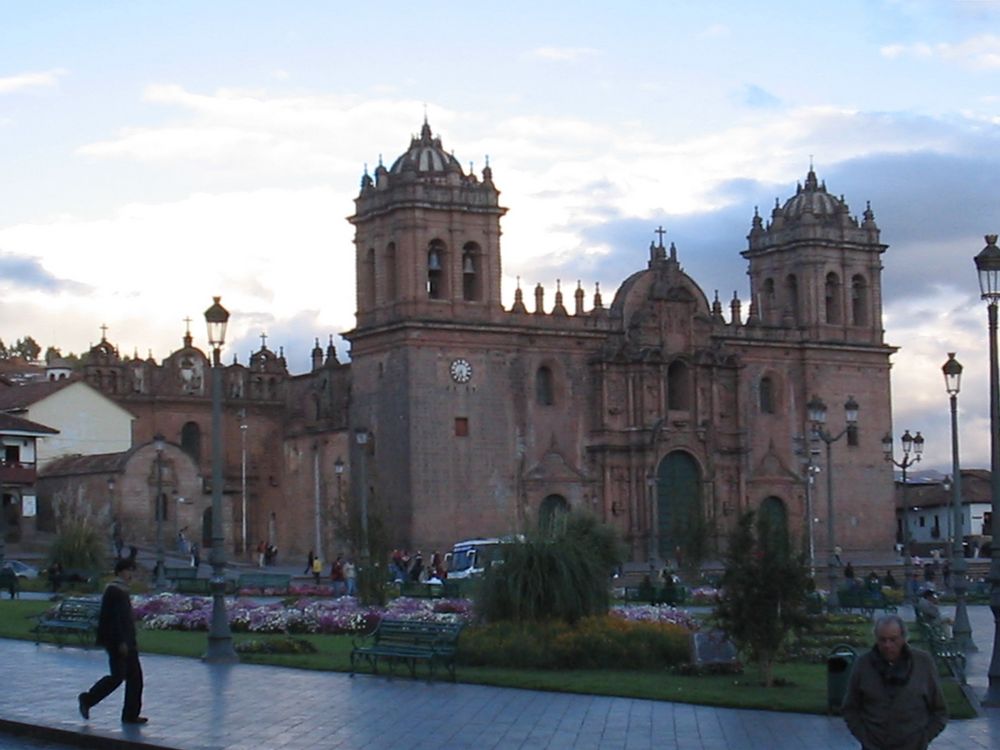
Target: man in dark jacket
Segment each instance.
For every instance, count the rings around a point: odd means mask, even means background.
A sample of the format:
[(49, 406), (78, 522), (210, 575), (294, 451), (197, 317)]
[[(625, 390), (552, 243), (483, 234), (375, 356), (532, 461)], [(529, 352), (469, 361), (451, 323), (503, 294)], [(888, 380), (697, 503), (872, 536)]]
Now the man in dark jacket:
[(129, 724), (145, 724), (148, 720), (140, 715), (143, 684), (143, 678), (137, 648), (135, 621), (129, 595), (129, 589), (135, 566), (127, 559), (119, 559), (115, 565), (116, 579), (107, 586), (103, 594), (98, 624), (97, 643), (106, 649), (109, 659), (109, 674), (101, 678), (86, 692), (80, 693), (78, 697), (79, 712), (84, 719), (89, 719), (90, 709), (110, 694), (124, 681), (125, 693), (121, 722)]
[(887, 615), (877, 620), (875, 628), (876, 645), (858, 659), (854, 666), (842, 709), (848, 727), (864, 750), (924, 750), (944, 728), (947, 720), (947, 711), (933, 658), (926, 652), (911, 648), (907, 645), (905, 623), (896, 615)]

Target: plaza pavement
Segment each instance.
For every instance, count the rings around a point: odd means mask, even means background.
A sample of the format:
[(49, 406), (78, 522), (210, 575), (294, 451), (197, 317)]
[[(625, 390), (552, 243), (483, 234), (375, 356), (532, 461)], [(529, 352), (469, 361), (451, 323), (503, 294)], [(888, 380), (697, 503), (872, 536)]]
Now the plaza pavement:
[[(192, 659), (151, 655), (142, 657), (145, 676), (144, 711), (151, 723), (142, 727), (124, 727), (119, 721), (122, 699), (121, 689), (92, 710), (89, 722), (78, 716), (76, 696), (106, 671), (104, 651), (2, 640), (0, 646), (3, 681), (0, 690), (0, 749), (16, 741), (1, 732), (26, 732), (50, 742), (97, 748), (169, 748), (173, 750), (397, 749), (588, 748), (723, 750), (858, 747), (838, 717), (717, 708), (645, 700), (563, 694), (481, 686), (317, 672), (253, 665), (208, 665)], [(991, 709), (976, 719), (951, 723), (933, 746), (934, 750), (1000, 748), (1000, 709)], [(970, 685), (979, 694), (984, 689), (993, 633), (992, 616), (985, 606), (970, 608), (975, 638), (981, 650), (970, 659)]]

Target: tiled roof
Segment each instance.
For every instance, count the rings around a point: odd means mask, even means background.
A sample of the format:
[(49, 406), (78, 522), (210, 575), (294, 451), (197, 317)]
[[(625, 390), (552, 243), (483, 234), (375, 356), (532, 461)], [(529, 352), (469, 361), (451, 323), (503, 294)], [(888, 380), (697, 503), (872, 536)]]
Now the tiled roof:
[(111, 473), (120, 472), (124, 466), (128, 456), (132, 451), (90, 455), (73, 455), (60, 457), (48, 463), (39, 472), (39, 477), (49, 477), (69, 475)]
[(10, 414), (0, 412), (0, 433), (8, 431), (14, 431), (36, 433), (41, 435), (50, 434), (58, 434), (59, 430)]
[(0, 411), (10, 411), (27, 407), (39, 401), (69, 385), (78, 381), (71, 379), (64, 379), (55, 381), (45, 381), (4, 388), (0, 388)]

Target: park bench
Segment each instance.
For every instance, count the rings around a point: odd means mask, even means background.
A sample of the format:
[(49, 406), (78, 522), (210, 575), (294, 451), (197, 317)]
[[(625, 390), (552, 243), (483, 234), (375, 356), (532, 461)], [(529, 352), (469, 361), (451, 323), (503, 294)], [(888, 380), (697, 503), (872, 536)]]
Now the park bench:
[(7, 591), (12, 599), (16, 598), (19, 592), (20, 586), (17, 574), (11, 568), (0, 568), (0, 591)]
[(459, 581), (444, 581), (440, 583), (412, 582), (404, 582), (400, 584), (400, 595), (405, 597), (424, 598), (459, 598), (461, 595), (461, 587)]
[(953, 637), (949, 635), (941, 623), (929, 620), (918, 612), (916, 616), (916, 622), (921, 635), (926, 642), (930, 651), (934, 657), (944, 663), (953, 677), (965, 684), (966, 655), (959, 647)]
[(99, 598), (66, 597), (56, 607), (42, 614), (33, 630), (36, 644), (40, 642), (42, 634), (51, 634), (61, 647), (64, 637), (76, 636), (82, 645), (89, 645), (93, 643), (96, 632), (101, 603)]
[(240, 574), (237, 586), (238, 590), (247, 589), (272, 590), (280, 591), (287, 595), (290, 589), (291, 576), (287, 574), (254, 572)]
[(172, 582), (175, 582), (182, 579), (188, 580), (198, 578), (198, 569), (191, 566), (186, 566), (172, 567), (168, 566), (164, 568), (164, 577)]
[(895, 605), (888, 601), (882, 591), (862, 587), (842, 589), (837, 592), (839, 610), (859, 610), (867, 616), (872, 617), (876, 609), (881, 609), (888, 613), (894, 613), (898, 610)]
[(625, 602), (646, 602), (653, 605), (662, 604), (673, 606), (677, 606), (686, 602), (688, 598), (688, 591), (686, 587), (679, 585), (671, 587), (657, 587), (641, 586), (628, 586), (624, 588)]
[(455, 657), (458, 639), (462, 628), (462, 624), (438, 623), (382, 619), (373, 632), (365, 637), (371, 641), (361, 644), (355, 641), (350, 655), (352, 677), (355, 672), (356, 662), (360, 659), (366, 660), (375, 674), (379, 673), (379, 658), (388, 659), (390, 676), (395, 662), (400, 661), (407, 665), (412, 676), (416, 677), (416, 661), (428, 661), (430, 671), (430, 680), (434, 678), (438, 664), (444, 665), (454, 682), (455, 678)]

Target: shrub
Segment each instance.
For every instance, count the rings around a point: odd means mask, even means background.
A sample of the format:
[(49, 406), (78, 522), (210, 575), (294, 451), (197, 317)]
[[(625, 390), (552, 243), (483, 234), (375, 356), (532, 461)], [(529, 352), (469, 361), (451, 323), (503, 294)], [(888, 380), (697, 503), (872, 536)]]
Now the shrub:
[(310, 642), (300, 638), (287, 637), (279, 639), (263, 640), (254, 639), (237, 643), (234, 648), (238, 653), (251, 654), (312, 654), (317, 653), (317, 648)]
[(573, 513), (567, 517), (566, 522), (552, 537), (535, 537), (505, 545), (503, 562), (488, 569), (477, 600), (480, 615), (487, 621), (512, 620), (518, 622), (534, 622), (556, 618), (572, 623), (587, 616), (607, 613), (609, 603), (608, 579), (610, 571), (620, 558), (618, 541), (614, 531), (588, 515)]
[(57, 495), (55, 505), (56, 529), (57, 535), (50, 548), (49, 561), (59, 561), (64, 569), (97, 570), (104, 568), (107, 563), (109, 543), (106, 514), (96, 511), (88, 504), (81, 488), (75, 495), (67, 492)]
[(530, 669), (659, 669), (680, 664), (688, 660), (690, 631), (679, 625), (628, 621), (612, 616), (583, 617), (575, 626), (556, 621), (523, 623), (501, 622), (465, 629), (459, 642), (459, 659), (462, 664)]

